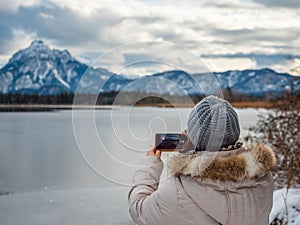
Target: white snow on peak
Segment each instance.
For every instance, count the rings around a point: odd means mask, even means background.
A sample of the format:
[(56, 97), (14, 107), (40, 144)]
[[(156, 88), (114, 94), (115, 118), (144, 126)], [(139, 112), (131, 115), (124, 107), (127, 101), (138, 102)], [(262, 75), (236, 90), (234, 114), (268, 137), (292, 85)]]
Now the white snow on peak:
[(255, 72), (251, 72), (247, 74), (249, 75), (247, 76), (252, 77), (256, 75), (256, 73)]
[(21, 77), (15, 82), (15, 89), (16, 91), (24, 89), (30, 89), (28, 88), (35, 89), (41, 88), (40, 87), (40, 85), (36, 83), (33, 83), (29, 75), (25, 75)]
[(58, 81), (62, 84), (69, 89), (71, 89), (70, 85), (60, 77), (56, 69), (55, 70), (54, 68), (53, 73), (55, 77), (55, 79), (56, 77)]
[(236, 71), (232, 71), (231, 73), (230, 71), (228, 82), (228, 86), (230, 87), (234, 86), (237, 81), (239, 80), (239, 76), (241, 75), (240, 72)]

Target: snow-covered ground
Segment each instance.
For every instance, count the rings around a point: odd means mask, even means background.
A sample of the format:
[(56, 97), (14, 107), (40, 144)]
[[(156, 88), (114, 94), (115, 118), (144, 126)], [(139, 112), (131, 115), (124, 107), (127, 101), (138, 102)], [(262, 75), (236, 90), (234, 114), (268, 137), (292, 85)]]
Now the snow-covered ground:
[[(129, 225), (133, 224), (129, 216), (127, 202), (127, 194), (129, 189), (125, 187), (112, 188), (60, 190), (50, 189), (41, 191), (20, 193), (0, 196), (0, 225), (22, 225), (26, 224), (35, 225), (83, 225), (119, 225), (123, 224)], [(286, 196), (286, 189), (282, 189), (274, 192), (273, 208), (269, 218), (272, 222), (274, 218), (283, 219), (287, 218), (286, 207), (287, 203), (289, 225), (300, 225), (300, 189), (290, 189)]]
[(49, 189), (41, 191), (19, 193), (0, 196), (0, 224), (3, 225), (107, 225), (124, 225), (133, 224), (130, 220), (127, 203), (127, 194), (129, 189), (124, 187), (117, 187), (115, 188), (84, 189), (62, 190)]
[(273, 206), (272, 210), (270, 214), (270, 221), (272, 221), (276, 218), (283, 221), (282, 225), (283, 224), (285, 224), (287, 217), (288, 219), (288, 224), (291, 225), (299, 225), (300, 223), (300, 189), (289, 189), (287, 193), (287, 189), (281, 189), (276, 191), (275, 190), (273, 197)]

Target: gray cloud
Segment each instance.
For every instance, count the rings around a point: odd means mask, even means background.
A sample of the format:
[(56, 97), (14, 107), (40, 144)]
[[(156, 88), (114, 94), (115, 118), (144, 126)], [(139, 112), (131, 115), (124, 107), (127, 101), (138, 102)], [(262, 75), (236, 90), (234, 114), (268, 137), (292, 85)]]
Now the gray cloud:
[(8, 53), (10, 49), (9, 49), (7, 45), (7, 41), (11, 39), (12, 37), (13, 39), (13, 35), (9, 27), (6, 25), (0, 22), (0, 34), (1, 32), (0, 39), (0, 54), (3, 53)]
[(233, 9), (233, 8), (236, 9), (255, 8), (256, 6), (252, 4), (252, 2), (247, 0), (233, 1), (210, 1), (208, 0), (203, 2), (203, 6), (206, 6), (216, 8)]
[[(52, 40), (53, 43), (59, 46), (71, 47), (78, 46), (83, 46), (87, 45), (91, 42), (105, 44), (112, 44), (110, 43), (105, 43), (104, 39), (101, 39), (101, 34), (104, 27), (109, 27), (121, 22), (124, 19), (118, 15), (111, 12), (103, 11), (99, 11), (94, 16), (88, 17), (82, 16), (68, 8), (51, 4), (51, 5), (42, 6), (44, 5), (29, 7), (20, 6), (17, 12), (13, 12), (7, 11), (1, 12), (0, 21), (0, 30), (1, 34), (0, 39), (0, 46), (5, 46), (5, 42), (10, 40), (13, 35), (13, 30), (18, 29), (22, 30), (28, 33), (35, 33), (36, 38), (43, 39)], [(6, 53), (5, 49), (0, 48), (0, 53)]]
[(220, 29), (211, 29), (210, 32), (211, 35), (219, 37), (231, 42), (231, 43), (244, 42), (256, 40), (254, 41), (261, 41), (282, 42), (287, 43), (290, 41), (297, 39), (299, 36), (300, 30), (291, 30), (290, 28), (282, 29), (259, 28), (255, 29), (238, 29), (234, 30)]
[[(261, 50), (265, 49), (282, 51), (283, 49), (288, 51), (294, 49), (295, 51), (295, 46), (291, 46), (292, 41), (297, 41), (300, 35), (300, 29), (290, 29), (292, 28), (276, 29), (259, 28), (255, 29), (243, 29), (231, 30), (212, 28), (208, 31), (214, 38), (213, 43), (225, 46), (231, 45), (235, 47), (234, 51), (238, 52), (238, 48), (242, 46), (249, 46), (248, 51), (250, 52), (254, 50), (250, 46), (257, 47), (261, 47)], [(232, 48), (227, 50), (233, 50)], [(248, 53), (247, 51), (243, 53)]]
[(292, 8), (300, 8), (300, 1), (296, 0), (253, 0), (256, 2), (260, 4), (264, 5), (268, 7), (275, 7)]
[(256, 61), (258, 67), (260, 67), (269, 66), (274, 64), (278, 64), (284, 61), (291, 61), (295, 59), (300, 59), (300, 55), (279, 54), (255, 54), (253, 53), (249, 54), (238, 53), (234, 54), (220, 54), (204, 55), (206, 54), (200, 55), (200, 57), (207, 58), (229, 58), (233, 59), (238, 58), (247, 58), (255, 60), (255, 63)]
[[(75, 12), (70, 9), (66, 8), (62, 8), (53, 4), (51, 7), (44, 7), (42, 6), (33, 8), (29, 8), (21, 7), (19, 11), (19, 15), (18, 22), (23, 28), (29, 31), (36, 32), (38, 37), (41, 38), (54, 39), (56, 44), (66, 46), (83, 45), (90, 41), (95, 41), (99, 40), (103, 26), (110, 26), (119, 22), (123, 19), (118, 16), (119, 15), (109, 14), (104, 11), (99, 11), (96, 16), (88, 17), (84, 17), (79, 15)], [(44, 13), (51, 18), (45, 18), (41, 17), (41, 13)]]
[(13, 31), (11, 25), (13, 22), (13, 16), (11, 13), (1, 10), (0, 11), (1, 18), (0, 21), (0, 34), (1, 32), (0, 39), (0, 55), (1, 53), (3, 54), (7, 53), (11, 50), (8, 47), (7, 43), (13, 38)]
[[(15, 31), (19, 30), (29, 35), (29, 39), (44, 39), (47, 43), (59, 48), (67, 48), (81, 57), (88, 60), (116, 46), (130, 42), (148, 40), (162, 40), (174, 42), (187, 48), (198, 54), (204, 53), (212, 55), (223, 54), (245, 54), (239, 58), (255, 58), (259, 65), (267, 62), (257, 54), (267, 55), (271, 52), (279, 57), (269, 57), (274, 63), (284, 59), (278, 55), (293, 55), (299, 45), (300, 27), (296, 24), (291, 23), (291, 20), (283, 21), (283, 17), (297, 19), (297, 9), (292, 9), (298, 7), (294, 0), (281, 2), (276, 0), (268, 0), (254, 1), (261, 4), (255, 4), (249, 0), (229, 0), (218, 4), (211, 1), (189, 1), (185, 4), (179, 1), (175, 5), (170, 1), (161, 5), (157, 6), (159, 1), (146, 0), (144, 1), (133, 1), (126, 5), (127, 9), (116, 8), (113, 2), (102, 7), (95, 8), (93, 13), (86, 15), (81, 13), (66, 1), (64, 5), (42, 0), (42, 4), (22, 6), (12, 11), (0, 7), (0, 57), (4, 58), (4, 55), (12, 54), (11, 43), (15, 41)], [(123, 62), (127, 61), (128, 55), (123, 55)], [(287, 7), (288, 9), (275, 8), (269, 9), (269, 7)], [(18, 41), (23, 41), (21, 36)], [(24, 43), (25, 47), (30, 43)]]

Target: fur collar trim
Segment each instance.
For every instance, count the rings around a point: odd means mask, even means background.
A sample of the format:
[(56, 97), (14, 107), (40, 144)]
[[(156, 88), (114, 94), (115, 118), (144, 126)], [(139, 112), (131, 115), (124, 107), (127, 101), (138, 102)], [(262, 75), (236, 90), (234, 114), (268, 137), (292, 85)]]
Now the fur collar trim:
[(215, 180), (223, 180), (240, 181), (247, 178), (255, 178), (263, 175), (272, 169), (276, 163), (276, 158), (272, 149), (264, 144), (259, 144), (246, 148), (240, 148), (232, 151), (210, 152), (199, 152), (198, 154), (190, 155), (179, 154), (172, 157), (169, 163), (169, 167), (171, 174), (180, 175), (187, 175), (193, 177), (207, 178)]

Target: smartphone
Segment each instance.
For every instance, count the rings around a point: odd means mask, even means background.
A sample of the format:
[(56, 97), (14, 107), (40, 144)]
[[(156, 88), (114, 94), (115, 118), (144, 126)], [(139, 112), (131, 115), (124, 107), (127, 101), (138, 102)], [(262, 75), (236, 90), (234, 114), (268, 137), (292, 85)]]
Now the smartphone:
[(184, 145), (185, 145), (186, 148), (186, 144), (188, 141), (188, 139), (186, 135), (183, 135), (179, 133), (156, 133), (155, 138), (155, 144), (156, 148), (162, 151), (177, 151), (183, 149)]

